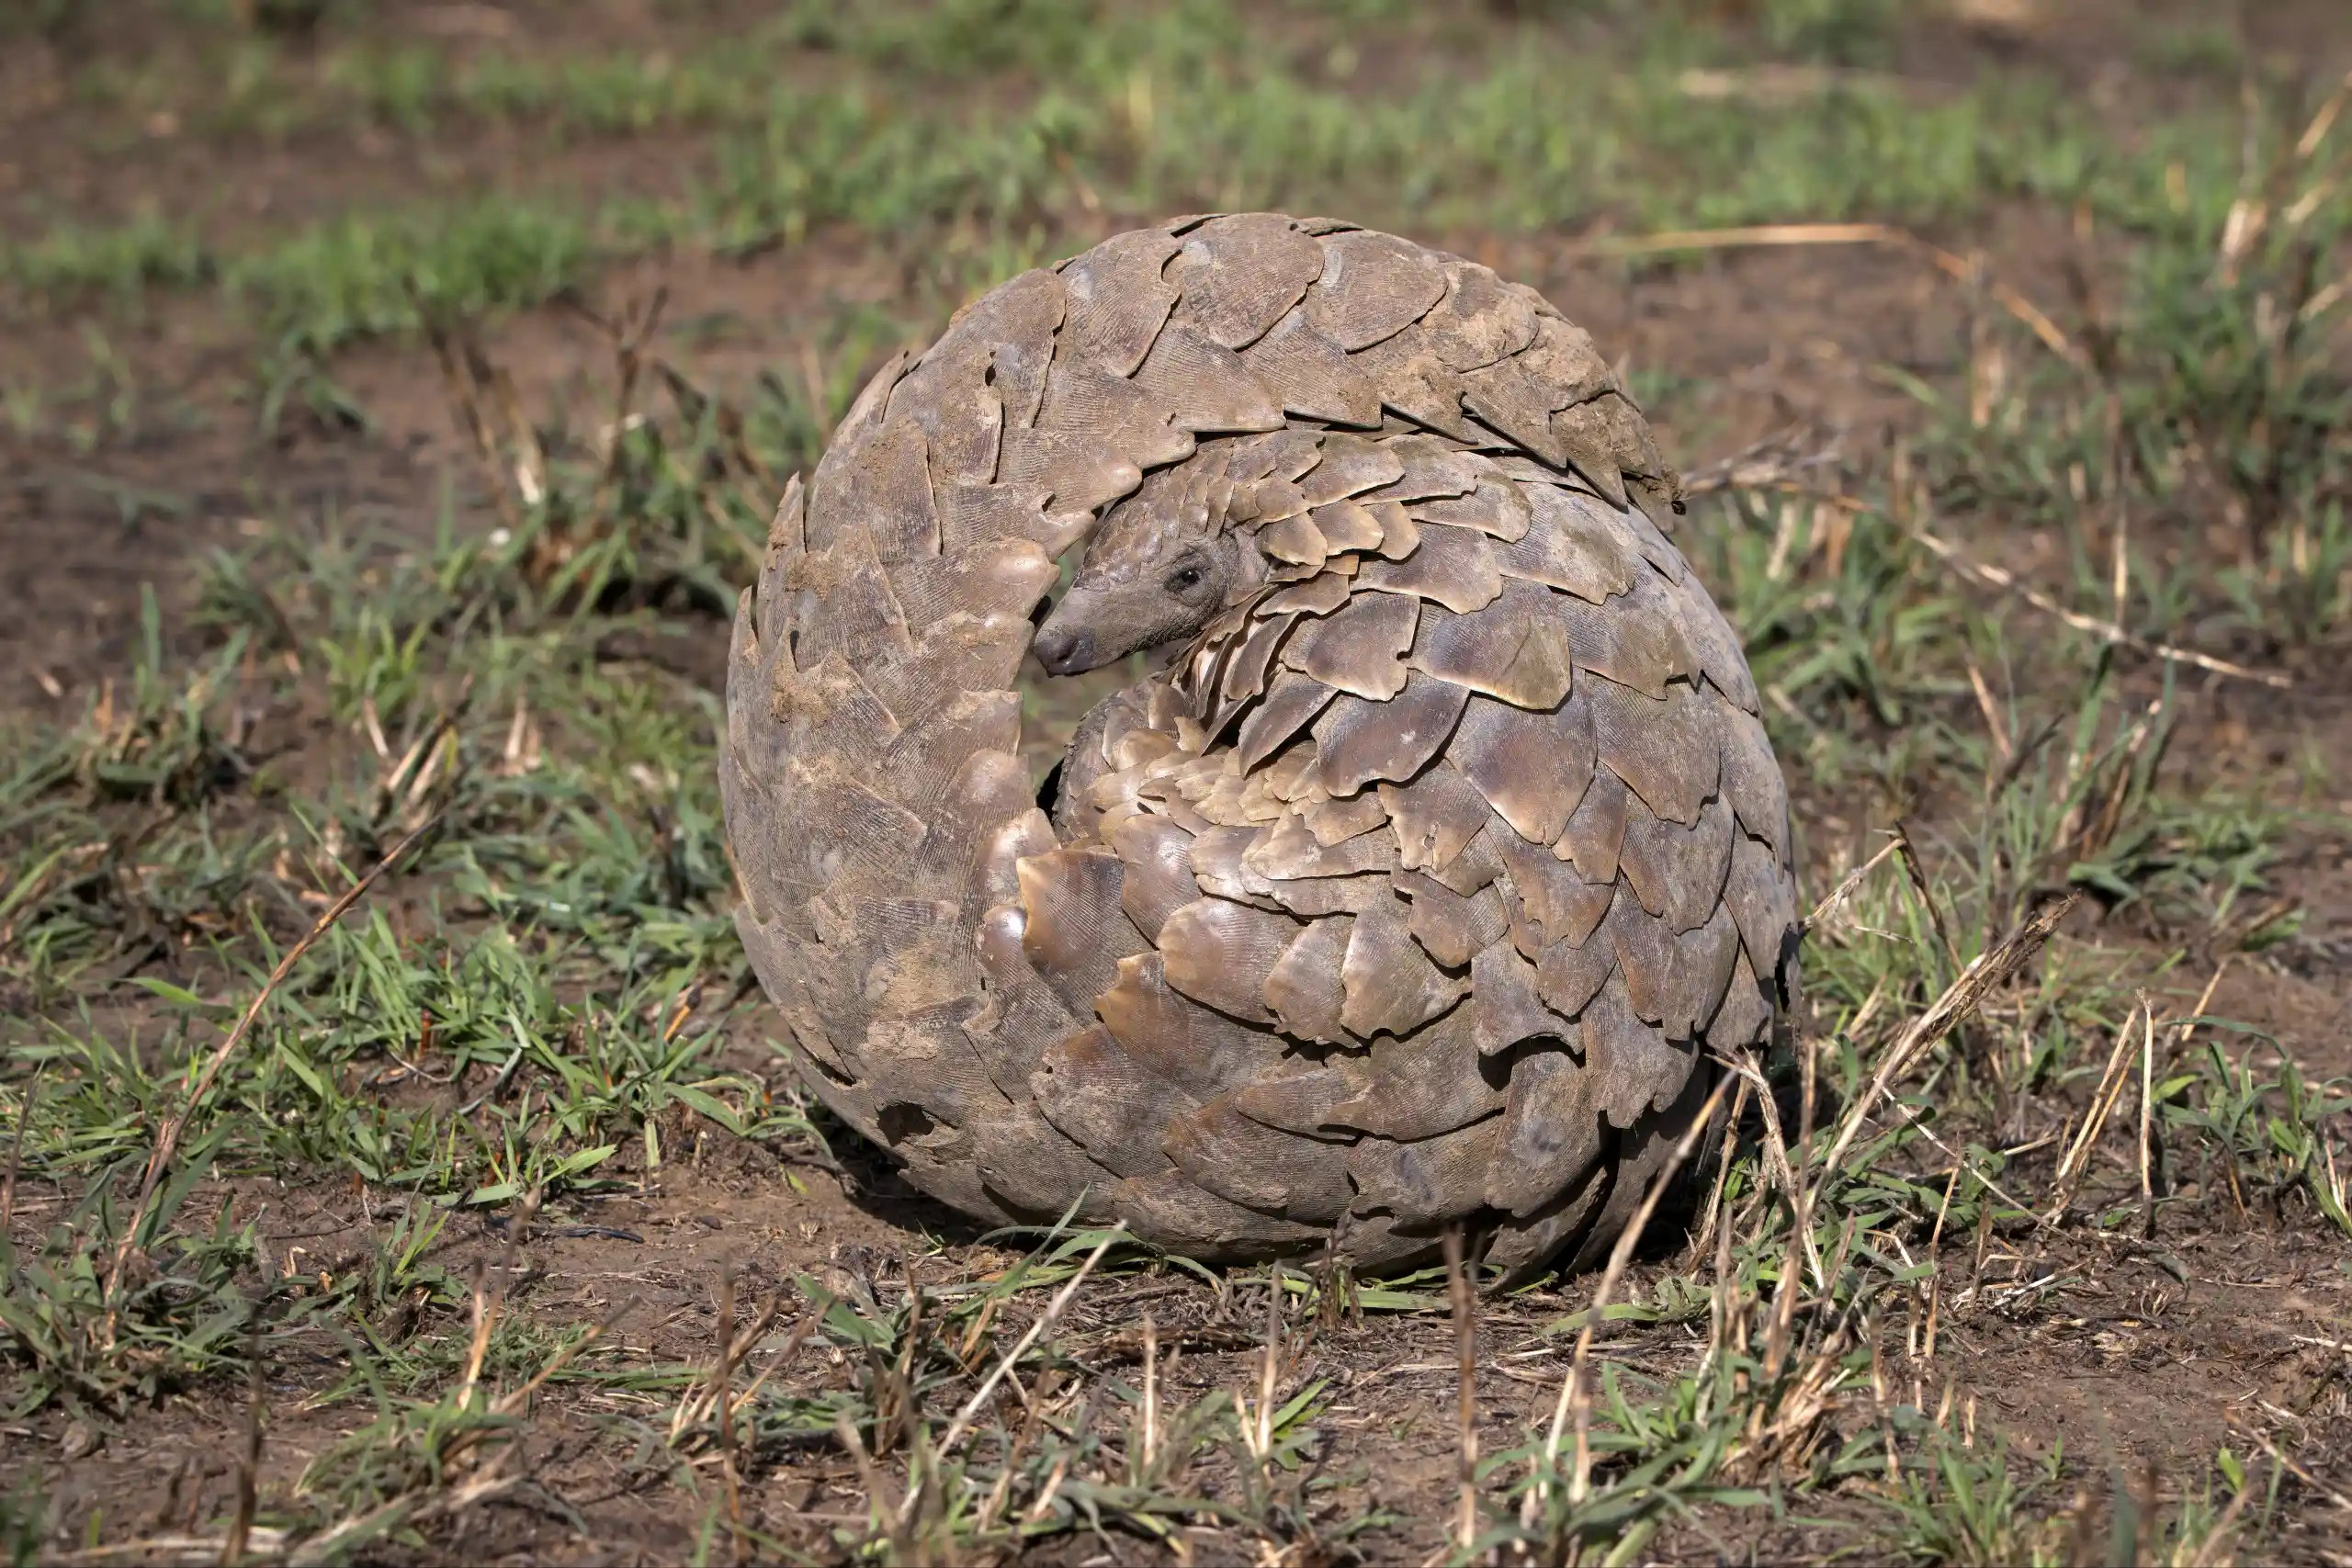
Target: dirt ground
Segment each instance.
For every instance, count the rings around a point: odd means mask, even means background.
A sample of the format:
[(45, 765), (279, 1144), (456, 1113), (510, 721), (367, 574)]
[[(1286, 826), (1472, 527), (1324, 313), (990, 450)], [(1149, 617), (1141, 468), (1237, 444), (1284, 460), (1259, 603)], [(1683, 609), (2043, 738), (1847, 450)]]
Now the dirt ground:
[[(2194, 1483), (2219, 1448), (2258, 1455), (2252, 1433), (2292, 1433), (2296, 1477), (2270, 1547), (2300, 1562), (2352, 1562), (2352, 1427), (2342, 1386), (2352, 1319), (2352, 1252), (2318, 1224), (2206, 1172), (2183, 1172), (2157, 1237), (2006, 1225), (1973, 1258), (1971, 1306), (1943, 1318), (1933, 1371), (1891, 1355), (1883, 1376), (1908, 1404), (1998, 1430), (2030, 1461), (2061, 1451), (2097, 1473), (2153, 1472), (2166, 1500)], [(294, 418), (276, 439), (256, 440), (243, 336), (201, 296), (167, 296), (107, 329), (141, 388), (136, 432), (90, 446), (0, 431), (0, 705), (64, 722), (128, 671), (149, 586), (181, 641), (198, 559), (256, 536), (265, 519), (335, 515), (429, 536), (447, 508), (459, 529), (495, 522), (431, 353), (414, 342), (362, 344), (333, 367), (373, 423), (363, 433)], [(614, 1326), (619, 1365), (707, 1361), (722, 1270), (743, 1303), (811, 1277), (839, 1295), (974, 1280), (1016, 1258), (899, 1184), (872, 1150), (844, 1148), (837, 1169), (680, 1122), (662, 1168), (531, 1218), (460, 1213), (437, 1257), (460, 1276), (480, 1266), (537, 1318), (585, 1323), (633, 1301)], [(1850, 448), (1878, 450), (1918, 414), (1883, 367), (1949, 386), (1967, 374), (1964, 311), (1948, 277), (1896, 246), (1740, 250), (1670, 266), (1596, 261), (1570, 235), (1429, 235), (1537, 285), (1632, 367), (1707, 389), (1664, 437), (1690, 468), (1793, 422), (1838, 428)], [(107, 1541), (198, 1536), (232, 1508), (253, 1410), (264, 1411), (257, 1483), (265, 1501), (367, 1417), (366, 1406), (312, 1407), (318, 1382), (281, 1359), (266, 1387), (201, 1386), (116, 1424), (49, 1410), (0, 1427), (0, 1473), (44, 1477), (53, 1517)], [(1370, 1515), (1370, 1528), (1286, 1560), (1422, 1561), (1451, 1508), (1457, 1439), (1453, 1327), (1436, 1312), (1295, 1325), (1286, 1341), (1285, 1384), (1328, 1378), (1302, 1540)], [(429, 1553), (440, 1561), (679, 1562), (707, 1549), (718, 1473), (657, 1464), (659, 1402), (618, 1386), (551, 1390), (526, 1436), (531, 1486), (462, 1516)], [(0, 66), (1, 185), (78, 213), (129, 212), (192, 182), (214, 186), (220, 224), (270, 221), (332, 199), (481, 179), (529, 149), (488, 141), (455, 171), (424, 172), (325, 138), (240, 164), (230, 193), (198, 141), (163, 132), (107, 154), (50, 130), (65, 57), (32, 50)], [(854, 302), (902, 303), (908, 285), (863, 236), (831, 231), (735, 261), (684, 253), (623, 264), (596, 283), (607, 301), (668, 289), (670, 321), (725, 321), (725, 333), (675, 351), (722, 393), (802, 356), (815, 322)], [(2207, 1010), (2261, 1031), (2319, 1080), (2352, 1072), (2352, 841), (2318, 825), (2290, 829), (2268, 894), (2307, 911), (2293, 942), (2229, 959)], [(2300, 769), (2352, 817), (2352, 689), (2338, 663), (2301, 667), (2290, 692), (2201, 678), (2186, 682), (2168, 778), (2270, 789)], [(1080, 1298), (1059, 1330), (1067, 1355), (1135, 1377), (1140, 1314), (1154, 1315), (1168, 1396), (1251, 1385), (1261, 1352), (1263, 1297), (1166, 1272), (1122, 1278)], [(1509, 1448), (1551, 1416), (1570, 1340), (1542, 1330), (1586, 1299), (1576, 1280), (1482, 1310), (1476, 1414), (1487, 1451)], [(207, 1190), (261, 1224), (275, 1269), (346, 1270), (366, 1258), (378, 1226), (367, 1190), (247, 1179)], [(1786, 1560), (1854, 1549), (1860, 1504), (1790, 1498), (1786, 1506), (1690, 1517), (1649, 1549), (1660, 1560)], [(746, 1480), (742, 1511), (757, 1530), (823, 1556), (830, 1528), (863, 1528), (871, 1483), (839, 1447), (818, 1443)], [(610, 351), (576, 316), (548, 308), (497, 322), (485, 343), (531, 408), (601, 386)], [(2063, 299), (2064, 222), (2021, 208), (1942, 244), (1977, 248), (2027, 297)], [(80, 314), (14, 321), (0, 346), (0, 381), (21, 382), (79, 362)], [(571, 145), (549, 179), (607, 190), (662, 179), (661, 145)], [(1606, 1354), (1632, 1369), (1688, 1361), (1705, 1321), (1621, 1327)], [(1867, 818), (1853, 800), (1806, 795), (1799, 803), (1815, 858), (1854, 857)], [(2309, 6), (2276, 13), (2280, 36), (2312, 48), (2352, 49), (2345, 11)], [(2088, 20), (2040, 39), (2002, 37), (1983, 48), (2093, 61), (2102, 36)], [(774, 1080), (784, 1072), (755, 1015), (739, 1016), (722, 1064)], [(1076, 1533), (1038, 1549), (1042, 1561), (1137, 1562), (1145, 1549)], [(709, 619), (681, 633), (686, 660), (717, 690), (725, 626)], [(1190, 1526), (1194, 1562), (1274, 1556), (1243, 1534)], [(2183, 1011), (2224, 956), (2192, 946), (2164, 999)], [(2149, 931), (2078, 916), (2074, 935), (2121, 950), (2154, 950)], [(13, 1215), (30, 1236), (69, 1197), (28, 1184)], [(649, 10), (585, 6), (613, 40), (647, 37)], [(1651, 1246), (1632, 1286), (1678, 1264), (1679, 1237)], [(2030, 1190), (2048, 1178), (2048, 1149), (2009, 1166)], [(2132, 1190), (2130, 1171), (2103, 1169), (2093, 1187)], [(2125, 679), (2144, 696), (2157, 677), (2143, 660)], [(724, 32), (725, 8), (703, 6), (695, 25)], [(496, 13), (528, 29), (537, 12), (513, 5)], [(2034, 1120), (2017, 1145), (2061, 1133)]]

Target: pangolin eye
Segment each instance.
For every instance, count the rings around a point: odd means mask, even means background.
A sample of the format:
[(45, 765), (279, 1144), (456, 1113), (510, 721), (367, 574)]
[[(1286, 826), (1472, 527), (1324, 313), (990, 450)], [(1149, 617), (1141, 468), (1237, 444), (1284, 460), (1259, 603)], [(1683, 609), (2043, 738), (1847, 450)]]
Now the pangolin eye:
[(1187, 565), (1171, 573), (1166, 581), (1166, 587), (1170, 592), (1182, 593), (1196, 586), (1202, 581), (1202, 573), (1197, 567)]

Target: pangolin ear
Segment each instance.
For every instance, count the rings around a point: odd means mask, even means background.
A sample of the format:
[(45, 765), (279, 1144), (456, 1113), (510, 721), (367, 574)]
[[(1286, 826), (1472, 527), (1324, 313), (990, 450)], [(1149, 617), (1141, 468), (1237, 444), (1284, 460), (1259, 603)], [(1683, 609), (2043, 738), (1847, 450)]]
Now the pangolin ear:
[(1228, 529), (1220, 535), (1216, 542), (1218, 549), (1229, 565), (1230, 579), (1227, 595), (1228, 602), (1261, 586), (1267, 577), (1267, 563), (1264, 557), (1240, 531)]

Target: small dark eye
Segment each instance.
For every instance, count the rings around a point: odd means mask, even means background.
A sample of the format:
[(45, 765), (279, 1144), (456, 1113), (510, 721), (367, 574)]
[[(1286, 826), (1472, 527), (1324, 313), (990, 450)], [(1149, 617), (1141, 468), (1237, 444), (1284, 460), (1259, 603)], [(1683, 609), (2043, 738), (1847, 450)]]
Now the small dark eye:
[(1166, 580), (1166, 587), (1171, 592), (1182, 592), (1198, 585), (1202, 580), (1202, 574), (1198, 568), (1187, 566), (1179, 569)]

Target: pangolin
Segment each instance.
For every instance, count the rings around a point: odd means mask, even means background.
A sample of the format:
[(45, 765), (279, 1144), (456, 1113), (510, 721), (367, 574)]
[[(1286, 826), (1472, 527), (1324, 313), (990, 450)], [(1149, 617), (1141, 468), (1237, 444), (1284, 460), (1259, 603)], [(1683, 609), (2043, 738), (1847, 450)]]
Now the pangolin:
[[(1362, 1269), (1412, 1265), (1459, 1224), (1507, 1278), (1587, 1261), (1620, 1232), (1707, 1094), (1716, 1055), (1767, 1039), (1795, 997), (1798, 934), (1788, 800), (1738, 641), (1672, 540), (1679, 487), (1634, 400), (1589, 338), (1538, 294), (1469, 261), (1338, 221), (1251, 213), (1180, 219), (1015, 277), (966, 307), (928, 351), (884, 365), (848, 412), (807, 485), (789, 482), (733, 631), (722, 776), (745, 946), (814, 1091), (849, 1125), (894, 1154), (912, 1184), (978, 1219), (1032, 1224), (1070, 1211), (1203, 1260), (1322, 1252)], [(1033, 644), (1049, 670), (1073, 672), (1162, 642), (1186, 644), (1174, 663), (1090, 713), (1042, 795), (1021, 758), (1019, 671)], [(1039, 626), (1062, 556), (1084, 545), (1072, 582)]]

